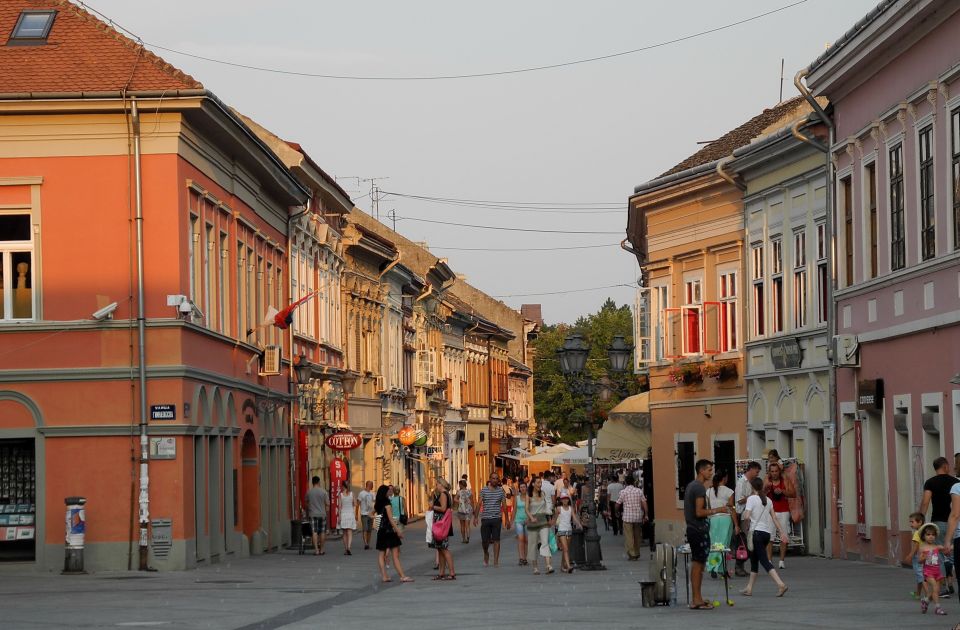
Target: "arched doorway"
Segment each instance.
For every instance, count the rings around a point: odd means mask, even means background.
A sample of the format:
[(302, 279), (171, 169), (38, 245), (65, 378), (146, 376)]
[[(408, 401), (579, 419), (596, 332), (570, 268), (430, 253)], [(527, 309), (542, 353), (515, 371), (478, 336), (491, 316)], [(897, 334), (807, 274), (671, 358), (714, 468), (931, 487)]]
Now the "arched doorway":
[(249, 541), (253, 540), (254, 534), (260, 529), (261, 515), (259, 452), (256, 440), (252, 431), (248, 429), (243, 435), (241, 451), (242, 467), (241, 492), (242, 522), (243, 532)]

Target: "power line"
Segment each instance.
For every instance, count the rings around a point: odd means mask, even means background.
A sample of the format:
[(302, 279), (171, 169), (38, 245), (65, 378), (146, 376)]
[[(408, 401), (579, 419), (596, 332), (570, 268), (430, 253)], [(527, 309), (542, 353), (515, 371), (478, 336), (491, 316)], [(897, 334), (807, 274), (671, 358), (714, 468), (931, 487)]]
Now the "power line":
[(418, 195), (393, 191), (383, 191), (385, 195), (393, 195), (428, 200), (435, 200), (491, 204), (526, 207), (549, 206), (575, 206), (579, 207), (596, 206), (619, 206), (623, 203), (618, 201), (610, 202), (540, 202), (489, 200), (484, 200)]
[(580, 246), (559, 247), (539, 248), (475, 248), (453, 247), (441, 247), (429, 246), (428, 250), (463, 251), (488, 251), (511, 252), (553, 251), (604, 248), (618, 246), (620, 243), (611, 243), (609, 244), (586, 245)]
[[(568, 204), (560, 203), (548, 205), (544, 202), (492, 202), (423, 196), (384, 191), (384, 195), (444, 205), (524, 212), (555, 214), (622, 214), (625, 210), (625, 204), (605, 204), (592, 207), (590, 203), (578, 204)], [(569, 207), (558, 208), (550, 206), (573, 206)]]
[(402, 217), (398, 216), (396, 220), (407, 220), (421, 222), (479, 229), (525, 232), (544, 233), (575, 234), (617, 235), (623, 234), (623, 231), (578, 231), (556, 230), (550, 230), (526, 228), (515, 228), (509, 227), (468, 224), (427, 219), (416, 217)]
[(748, 23), (792, 8), (807, 2), (807, 0), (799, 0), (788, 5), (733, 22), (673, 39), (628, 50), (592, 57), (545, 65), (525, 67), (506, 70), (467, 74), (407, 76), (342, 75), (297, 71), (246, 64), (208, 57), (175, 49), (144, 41), (130, 30), (122, 27), (103, 14), (80, 1), (81, 6), (99, 15), (117, 28), (124, 31), (139, 42), (154, 48), (187, 57), (227, 66), (269, 73), (310, 78), (377, 81), (424, 81), (481, 78), (527, 73), (590, 63), (640, 53), (693, 39)]
[(611, 285), (558, 291), (548, 292), (526, 293), (503, 295), (496, 295), (490, 296), (496, 298), (504, 298), (521, 297), (540, 296), (566, 294), (583, 292), (621, 287), (631, 288), (634, 285), (626, 284), (615, 284)]

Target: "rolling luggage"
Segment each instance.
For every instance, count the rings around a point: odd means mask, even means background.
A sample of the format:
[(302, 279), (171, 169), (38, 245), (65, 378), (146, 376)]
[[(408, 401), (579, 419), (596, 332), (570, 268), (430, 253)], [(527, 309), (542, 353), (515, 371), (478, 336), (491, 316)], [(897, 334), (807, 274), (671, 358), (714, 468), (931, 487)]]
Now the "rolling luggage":
[(654, 559), (650, 566), (650, 581), (654, 582), (653, 591), (653, 601), (659, 605), (670, 605), (671, 601), (675, 601), (674, 597), (676, 585), (676, 559), (675, 550), (672, 545), (664, 543), (658, 543), (655, 548)]

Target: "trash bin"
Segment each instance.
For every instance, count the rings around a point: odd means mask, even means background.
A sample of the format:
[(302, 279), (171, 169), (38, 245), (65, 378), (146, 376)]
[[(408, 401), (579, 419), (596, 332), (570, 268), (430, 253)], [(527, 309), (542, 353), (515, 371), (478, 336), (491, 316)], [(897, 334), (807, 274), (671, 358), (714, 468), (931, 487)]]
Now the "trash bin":
[(569, 543), (569, 552), (571, 564), (575, 566), (586, 564), (584, 529), (580, 529), (574, 529)]

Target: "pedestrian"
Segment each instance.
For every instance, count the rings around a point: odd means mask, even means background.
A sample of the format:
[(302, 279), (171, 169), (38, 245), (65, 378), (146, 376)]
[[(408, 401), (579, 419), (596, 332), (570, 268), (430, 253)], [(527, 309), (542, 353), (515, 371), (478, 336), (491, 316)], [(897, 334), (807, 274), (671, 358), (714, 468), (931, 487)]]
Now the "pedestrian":
[(602, 517), (605, 527), (605, 531), (609, 531), (611, 519), (610, 505), (607, 492), (608, 483), (602, 482), (598, 485), (596, 498), (598, 503), (600, 516)]
[(754, 492), (748, 499), (744, 512), (744, 519), (749, 521), (749, 540), (752, 545), (750, 558), (751, 568), (748, 585), (740, 592), (746, 596), (751, 596), (759, 570), (759, 565), (763, 567), (778, 587), (777, 597), (781, 597), (787, 592), (788, 588), (779, 576), (768, 556), (768, 544), (774, 532), (779, 532), (782, 538), (787, 536), (779, 520), (774, 517), (773, 501), (769, 499), (765, 492), (765, 487), (762, 479), (756, 478), (751, 482)]
[(526, 530), (528, 496), (527, 491), (528, 486), (523, 482), (519, 482), (515, 502), (514, 525), (518, 545), (519, 565), (524, 566), (528, 564), (527, 555), (527, 528)]
[(561, 551), (561, 572), (572, 573), (573, 569), (570, 561), (569, 548), (574, 528), (582, 529), (582, 525), (573, 507), (568, 490), (563, 489), (559, 492), (553, 520), (556, 524), (556, 534), (559, 547)]
[(490, 476), (488, 483), (480, 492), (476, 504), (473, 522), (475, 526), (480, 522), (481, 532), (481, 539), (484, 557), (483, 566), (489, 566), (489, 547), (493, 545), (494, 559), (494, 566), (499, 567), (500, 542), (503, 505), (505, 501), (505, 494), (503, 489), (500, 485), (499, 475), (494, 471)]
[(511, 528), (513, 520), (513, 515), (515, 503), (515, 492), (513, 488), (511, 479), (507, 479), (507, 482), (503, 486), (505, 496), (502, 520), (502, 525), (503, 529), (508, 530)]
[(641, 529), (642, 525), (647, 519), (647, 506), (646, 499), (642, 490), (634, 481), (632, 477), (628, 477), (626, 486), (619, 492), (617, 507), (622, 519), (621, 530), (624, 534), (624, 545), (629, 560), (634, 561), (639, 560), (639, 551), (642, 538)]
[(389, 485), (390, 492), (389, 495), (394, 516), (398, 526), (397, 531), (403, 532), (407, 523), (408, 517), (406, 510), (405, 502), (401, 494), (402, 490), (399, 486)]
[(311, 521), (311, 536), (315, 555), (325, 555), (324, 546), (326, 537), (325, 532), (326, 519), (329, 509), (329, 497), (327, 492), (322, 488), (320, 476), (312, 476), (312, 486), (306, 494), (305, 501), (308, 507), (308, 516)]
[(706, 485), (713, 477), (713, 462), (702, 458), (695, 463), (696, 477), (686, 487), (684, 495), (684, 513), (686, 525), (686, 535), (689, 546), (692, 565), (690, 576), (692, 596), (690, 608), (700, 610), (713, 610), (712, 604), (703, 600), (701, 592), (702, 583), (709, 547), (709, 530), (708, 517), (719, 512), (719, 509), (711, 509), (706, 506)]
[[(434, 534), (431, 547), (438, 551), (437, 565), (438, 573), (432, 580), (456, 580), (456, 574), (452, 554), (449, 548), (450, 534), (452, 533), (449, 529), (443, 537)], [(433, 522), (438, 524), (453, 507), (453, 501), (449, 491), (451, 486), (444, 478), (437, 478), (431, 510), (433, 514)], [(449, 526), (452, 530), (452, 518)]]
[(552, 470), (546, 470), (542, 476), (543, 480), (542, 487), (543, 494), (549, 504), (551, 512), (552, 511), (556, 494), (556, 487), (554, 483), (556, 479), (556, 473)]
[(457, 503), (457, 517), (460, 525), (461, 543), (465, 544), (469, 543), (470, 532), (471, 528), (470, 521), (473, 514), (473, 498), (472, 491), (467, 485), (466, 479), (459, 480), (459, 488), (456, 499)]
[(413, 578), (405, 575), (400, 559), (400, 547), (402, 543), (403, 534), (390, 501), (390, 490), (388, 486), (382, 484), (376, 491), (373, 511), (380, 519), (375, 545), (378, 555), (378, 562), (382, 580), (385, 584), (392, 581), (386, 571), (388, 552), (392, 555), (393, 565), (403, 583), (414, 582)]
[[(707, 492), (707, 508), (725, 508), (723, 512), (716, 514), (709, 518), (711, 549), (708, 559), (708, 568), (712, 577), (716, 577), (720, 574), (726, 574), (726, 546), (733, 538), (734, 532), (739, 536), (740, 530), (734, 507), (734, 491), (727, 486), (728, 476), (725, 470), (716, 470), (713, 477), (711, 487)], [(724, 549), (714, 549), (717, 543), (723, 544)]]
[(527, 558), (534, 560), (533, 574), (540, 575), (539, 562), (541, 556), (544, 560), (547, 574), (555, 572), (552, 566), (552, 555), (549, 543), (549, 529), (553, 526), (552, 511), (550, 504), (542, 489), (544, 481), (542, 478), (536, 478), (528, 488), (527, 513), (526, 527), (528, 534), (528, 543)]
[[(933, 523), (926, 523), (920, 530), (921, 543), (919, 549), (919, 559), (923, 569), (923, 575), (928, 593), (935, 606), (935, 614), (943, 617), (947, 613), (942, 609), (939, 602), (940, 584), (944, 577), (942, 569), (942, 546), (936, 543), (939, 533), (937, 525)], [(921, 612), (926, 613), (928, 609), (928, 599), (925, 595), (921, 600)]]
[(373, 493), (373, 482), (368, 480), (365, 484), (364, 489), (357, 495), (357, 499), (360, 518), (361, 530), (364, 546), (364, 550), (368, 550), (373, 529), (373, 522), (375, 495)]
[[(944, 537), (947, 533), (947, 523), (950, 513), (950, 490), (959, 480), (949, 473), (950, 468), (948, 460), (944, 457), (938, 457), (933, 462), (933, 467), (936, 474), (924, 482), (922, 499), (917, 511), (926, 516), (928, 508), (932, 507), (931, 515), (929, 521), (936, 525), (938, 529), (937, 545), (944, 545)], [(945, 575), (945, 590), (940, 591), (940, 596), (943, 597), (955, 592), (953, 576), (954, 572), (953, 562), (948, 558), (943, 567)]]
[(619, 535), (623, 533), (623, 523), (622, 516), (618, 502), (620, 493), (624, 489), (624, 484), (619, 479), (621, 478), (611, 476), (610, 482), (607, 486), (607, 494), (614, 536)]
[[(768, 474), (765, 487), (766, 496), (773, 502), (774, 516), (781, 526), (780, 531), (789, 533), (791, 526), (790, 510), (788, 498), (795, 497), (796, 494), (790, 483), (782, 474), (782, 466), (778, 459), (775, 463), (772, 459), (768, 466)], [(785, 569), (785, 557), (789, 541), (789, 534), (781, 534), (779, 545), (779, 569)], [(772, 540), (768, 549), (768, 554), (772, 559)], [(777, 452), (772, 450), (771, 455)]]
[(357, 514), (358, 510), (353, 493), (350, 490), (348, 482), (343, 482), (339, 498), (338, 528), (342, 533), (342, 538), (345, 550), (344, 555), (353, 555), (351, 550), (353, 533), (357, 526)]
[(910, 527), (913, 532), (910, 550), (904, 561), (910, 561), (914, 574), (916, 584), (915, 597), (918, 599), (925, 597), (926, 590), (925, 585), (925, 580), (919, 554), (920, 546), (923, 542), (920, 536), (920, 531), (924, 524), (924, 515), (918, 512), (910, 515), (909, 520)]
[[(424, 514), (425, 526), (425, 538), (428, 547), (434, 549), (434, 561), (433, 570), (439, 570), (440, 558), (440, 553), (434, 546), (434, 542), (432, 529), (432, 525), (435, 517), (435, 512), (431, 509), (427, 509)], [(439, 491), (435, 488), (428, 496), (428, 501), (431, 506), (439, 499)]]
[[(755, 461), (749, 461), (745, 471), (737, 481), (735, 493), (735, 503), (738, 520), (738, 522), (742, 522), (742, 516), (746, 502), (753, 493), (752, 480), (758, 476), (761, 470), (761, 466), (759, 462)], [(746, 560), (737, 559), (735, 573), (736, 577), (746, 577), (748, 574), (744, 567)], [(740, 546), (747, 547), (747, 541), (741, 525), (741, 530), (735, 542), (735, 548), (739, 548)]]

